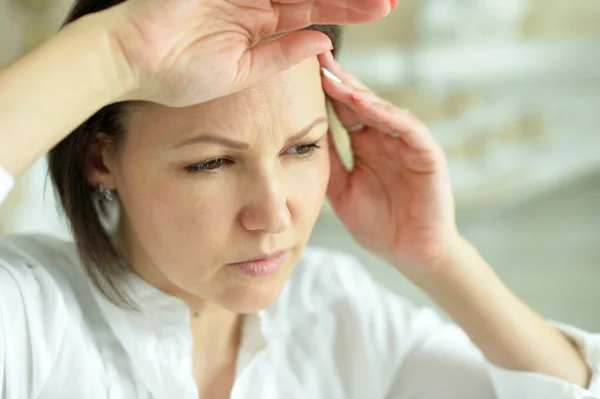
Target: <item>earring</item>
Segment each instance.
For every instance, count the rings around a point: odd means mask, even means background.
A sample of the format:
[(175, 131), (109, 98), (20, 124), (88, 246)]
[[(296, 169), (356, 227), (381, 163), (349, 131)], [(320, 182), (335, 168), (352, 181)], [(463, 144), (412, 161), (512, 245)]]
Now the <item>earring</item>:
[(99, 184), (95, 187), (94, 191), (93, 196), (96, 201), (101, 202), (112, 202), (114, 199), (113, 192), (110, 190), (106, 189), (100, 184)]

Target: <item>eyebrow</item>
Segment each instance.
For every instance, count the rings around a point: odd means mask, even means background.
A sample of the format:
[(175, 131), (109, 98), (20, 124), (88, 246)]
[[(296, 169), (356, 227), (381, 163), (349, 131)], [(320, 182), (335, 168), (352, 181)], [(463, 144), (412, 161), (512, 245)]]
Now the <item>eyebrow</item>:
[[(178, 148), (193, 144), (204, 143), (215, 144), (238, 150), (250, 150), (250, 144), (246, 142), (234, 140), (220, 136), (202, 134), (188, 139), (175, 145), (174, 148)], [(286, 145), (290, 144), (303, 138), (317, 126), (329, 122), (326, 117), (320, 117), (311, 122), (311, 123), (297, 133), (289, 137), (286, 141)]]

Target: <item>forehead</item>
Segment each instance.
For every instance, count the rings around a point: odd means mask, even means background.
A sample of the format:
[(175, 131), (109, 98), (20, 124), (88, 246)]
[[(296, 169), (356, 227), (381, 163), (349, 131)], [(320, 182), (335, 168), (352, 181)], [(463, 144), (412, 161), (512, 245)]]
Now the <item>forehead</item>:
[(325, 97), (321, 85), (321, 79), (318, 61), (314, 57), (290, 69), (262, 81), (237, 93), (205, 103), (185, 108), (170, 108), (155, 104), (133, 113), (130, 122), (131, 132), (144, 131), (146, 135), (155, 132), (162, 132), (160, 141), (167, 141), (164, 132), (168, 131), (171, 138), (180, 139), (186, 135), (206, 131), (212, 133), (220, 133), (224, 128), (234, 134), (249, 130), (249, 128), (292, 131), (302, 128), (317, 117), (326, 116)]

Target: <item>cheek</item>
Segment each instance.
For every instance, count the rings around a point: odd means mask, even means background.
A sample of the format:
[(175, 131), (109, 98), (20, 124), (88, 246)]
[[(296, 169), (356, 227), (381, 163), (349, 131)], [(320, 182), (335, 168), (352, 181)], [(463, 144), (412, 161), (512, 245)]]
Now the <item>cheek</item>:
[(179, 178), (172, 178), (155, 182), (155, 193), (148, 202), (149, 210), (149, 215), (155, 213), (155, 222), (159, 223), (174, 236), (186, 235), (193, 242), (198, 243), (194, 238), (201, 237), (205, 239), (217, 238), (221, 230), (218, 226), (224, 226), (230, 218), (232, 211), (227, 201), (219, 200), (223, 195), (210, 184), (199, 183), (194, 176), (183, 176)]
[(185, 172), (174, 175), (159, 171), (139, 173), (134, 172), (124, 176), (123, 183), (123, 205), (127, 210), (133, 229), (150, 252), (160, 248), (160, 252), (172, 257), (171, 248), (179, 254), (203, 252), (206, 246), (219, 247), (225, 239), (226, 229), (222, 228), (233, 213), (228, 202), (221, 200), (223, 193), (216, 191), (213, 183), (199, 184), (198, 177), (186, 175)]
[(324, 201), (330, 173), (329, 164), (329, 160), (326, 154), (319, 154), (316, 160), (311, 160), (309, 166), (302, 167), (302, 166), (291, 168), (288, 178), (288, 184), (291, 186), (289, 192), (293, 193), (290, 198), (292, 211), (296, 210), (302, 213), (302, 217), (306, 219), (311, 226), (318, 216)]
[[(200, 176), (188, 175), (183, 172), (174, 174), (133, 165), (123, 165), (121, 181), (123, 205), (127, 210), (133, 229), (148, 246), (158, 248), (173, 247), (180, 253), (200, 250), (204, 247), (218, 248), (226, 245), (231, 234), (235, 234), (236, 217), (242, 204), (236, 202), (243, 186), (238, 179), (224, 181), (222, 177), (210, 178), (206, 179)], [(328, 153), (321, 149), (313, 158), (305, 160), (291, 160), (284, 168), (283, 180), (291, 214), (298, 228), (303, 230), (311, 228), (319, 215), (325, 196), (330, 173)]]

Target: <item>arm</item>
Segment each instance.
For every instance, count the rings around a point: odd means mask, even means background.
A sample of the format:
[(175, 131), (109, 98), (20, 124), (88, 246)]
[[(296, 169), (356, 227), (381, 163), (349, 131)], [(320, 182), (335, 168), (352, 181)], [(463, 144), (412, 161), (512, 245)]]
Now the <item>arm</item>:
[[(329, 285), (322, 291), (344, 299), (326, 302), (336, 303), (335, 314), (342, 316), (336, 322), (336, 340), (344, 343), (345, 349), (339, 375), (350, 375), (346, 389), (358, 398), (366, 397), (396, 399), (584, 399), (597, 397), (600, 379), (596, 377), (588, 390), (560, 379), (535, 372), (527, 372), (502, 368), (489, 364), (481, 350), (459, 326), (444, 320), (431, 309), (417, 307), (375, 283), (369, 274), (354, 259), (340, 255), (328, 262), (328, 267), (320, 277)], [(582, 352), (586, 354), (590, 365), (600, 364), (600, 341), (593, 335), (565, 326), (557, 326), (567, 335), (576, 340)]]
[[(0, 164), (15, 177), (34, 161), (101, 107), (119, 101), (134, 100), (149, 101), (171, 106), (189, 106), (230, 94), (331, 48), (331, 43), (325, 34), (301, 29), (313, 24), (335, 24), (368, 22), (384, 17), (392, 9), (388, 0), (343, 0), (332, 13), (328, 2), (302, 0), (291, 5), (265, 1), (254, 7), (218, 1), (190, 2), (175, 0), (122, 0), (112, 7), (76, 20), (51, 39), (0, 73)], [(248, 38), (264, 38), (283, 32), (292, 32), (273, 40), (269, 40), (250, 47)]]
[[(334, 107), (344, 126), (363, 126), (350, 132), (355, 168), (350, 172), (344, 168), (334, 147), (330, 145), (331, 177), (328, 195), (337, 214), (359, 244), (387, 261), (435, 300), (462, 328), (479, 348), (487, 360), (499, 369), (509, 369), (527, 380), (521, 395), (528, 398), (549, 398), (530, 388), (544, 383), (546, 392), (559, 386), (574, 392), (583, 388), (599, 389), (589, 385), (591, 368), (600, 365), (599, 359), (590, 361), (589, 366), (576, 345), (525, 305), (502, 283), (473, 247), (462, 238), (456, 227), (453, 197), (445, 155), (427, 128), (410, 113), (379, 98), (344, 70), (328, 54), (321, 56), (321, 64), (342, 79), (324, 79), (324, 89), (333, 99)], [(416, 350), (431, 360), (430, 367), (438, 360), (435, 352)], [(463, 355), (455, 353), (451, 359), (458, 364), (471, 356), (466, 350)], [(431, 332), (419, 331), (425, 337), (436, 337), (437, 329), (434, 325)], [(444, 378), (444, 373), (437, 373), (432, 379)], [(451, 340), (443, 343), (451, 346), (455, 343)], [(492, 378), (499, 374), (494, 370)]]
[(120, 70), (119, 65), (124, 65), (124, 61), (118, 59), (109, 39), (103, 16), (90, 15), (67, 26), (59, 33), (27, 55), (0, 72), (0, 165), (16, 178), (30, 165), (86, 119), (105, 105), (115, 102), (127, 92), (131, 83), (126, 77), (125, 68)]
[(564, 335), (534, 312), (514, 295), (499, 279), (473, 247), (463, 240), (459, 240), (454, 248), (436, 267), (435, 277), (429, 278), (422, 284), (422, 288), (457, 322), (481, 350), (489, 362), (506, 369), (534, 372), (561, 379), (586, 388), (590, 380), (590, 370), (575, 345)]

